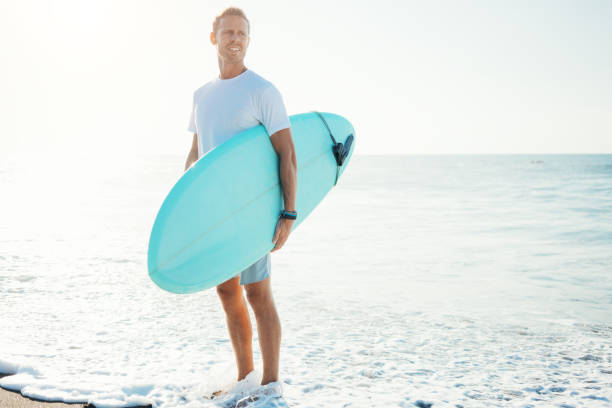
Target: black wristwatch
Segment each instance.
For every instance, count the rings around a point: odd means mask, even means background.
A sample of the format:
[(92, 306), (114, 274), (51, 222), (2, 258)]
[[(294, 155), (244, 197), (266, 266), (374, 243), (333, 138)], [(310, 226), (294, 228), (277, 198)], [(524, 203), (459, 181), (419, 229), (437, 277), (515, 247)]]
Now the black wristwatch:
[(297, 213), (296, 211), (292, 211), (282, 210), (280, 216), (282, 218), (294, 220), (297, 218)]

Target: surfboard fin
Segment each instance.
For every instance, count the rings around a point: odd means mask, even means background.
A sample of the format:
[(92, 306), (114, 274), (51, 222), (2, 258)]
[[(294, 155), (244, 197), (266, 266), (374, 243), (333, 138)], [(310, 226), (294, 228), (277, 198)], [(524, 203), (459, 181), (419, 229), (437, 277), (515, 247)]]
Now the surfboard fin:
[(350, 148), (354, 139), (353, 134), (350, 134), (343, 145), (343, 143), (337, 143), (333, 146), (333, 150), (334, 156), (338, 165), (338, 166), (342, 166), (350, 151)]
[(336, 178), (334, 183), (334, 187), (337, 183), (339, 174), (339, 170), (342, 165), (350, 152), (350, 148), (352, 144), (354, 138), (353, 134), (349, 134), (344, 144), (336, 141), (327, 122), (321, 113), (317, 111), (311, 111), (317, 114), (322, 121), (324, 125), (328, 131), (330, 136), (332, 140), (332, 151), (337, 164)]

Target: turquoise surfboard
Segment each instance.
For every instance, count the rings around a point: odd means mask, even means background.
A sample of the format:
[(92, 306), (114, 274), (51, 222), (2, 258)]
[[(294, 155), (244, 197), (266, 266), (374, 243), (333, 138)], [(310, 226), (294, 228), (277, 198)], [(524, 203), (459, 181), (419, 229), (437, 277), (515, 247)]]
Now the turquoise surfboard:
[[(272, 240), (280, 212), (284, 207), (279, 172), (279, 159), (264, 127), (259, 125), (235, 136), (200, 158), (175, 184), (163, 202), (153, 225), (148, 248), (148, 270), (150, 278), (161, 288), (172, 293), (191, 293), (213, 287), (233, 277), (262, 257), (274, 247)], [(290, 116), (290, 120), (297, 160), (297, 185), (296, 210), (299, 215), (293, 225), (293, 230), (305, 219), (335, 185), (349, 163), (354, 147), (354, 142), (346, 149), (344, 162), (340, 165), (333, 152), (334, 142), (345, 143), (354, 138), (354, 129), (349, 121), (337, 114), (312, 112)]]

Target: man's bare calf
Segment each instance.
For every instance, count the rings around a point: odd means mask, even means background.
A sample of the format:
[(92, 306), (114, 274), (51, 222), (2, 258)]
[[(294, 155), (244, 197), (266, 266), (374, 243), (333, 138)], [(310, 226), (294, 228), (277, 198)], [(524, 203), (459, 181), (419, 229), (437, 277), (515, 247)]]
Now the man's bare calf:
[[(263, 362), (263, 375), (261, 384), (264, 385), (278, 380), (280, 346), (281, 338), (281, 325), (272, 295), (270, 277), (261, 281), (245, 285), (248, 301), (252, 308), (256, 318), (259, 341)], [(226, 320), (238, 368), (238, 381), (244, 379), (254, 368), (252, 349), (252, 328), (245, 299), (239, 281), (240, 277), (235, 277), (216, 287), (226, 315)]]

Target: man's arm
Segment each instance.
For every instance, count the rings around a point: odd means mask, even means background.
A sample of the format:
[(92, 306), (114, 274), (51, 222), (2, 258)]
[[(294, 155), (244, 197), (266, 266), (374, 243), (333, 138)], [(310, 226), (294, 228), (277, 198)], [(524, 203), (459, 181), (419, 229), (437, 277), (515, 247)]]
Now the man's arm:
[(285, 210), (291, 211), (295, 211), (297, 184), (297, 160), (290, 128), (286, 128), (275, 133), (271, 136), (271, 141), (279, 158), (279, 174), (284, 198)]
[[(285, 210), (291, 211), (295, 211), (296, 207), (297, 177), (297, 159), (290, 128), (286, 128), (275, 133), (271, 137), (271, 141), (279, 158), (279, 173), (284, 199)], [(282, 218), (279, 219), (273, 241), (276, 244), (271, 253), (281, 248), (287, 239), (294, 221)]]
[(193, 138), (191, 149), (187, 157), (185, 165), (185, 170), (183, 171), (187, 171), (196, 160), (197, 162), (198, 156), (198, 155), (197, 133), (194, 133)]

